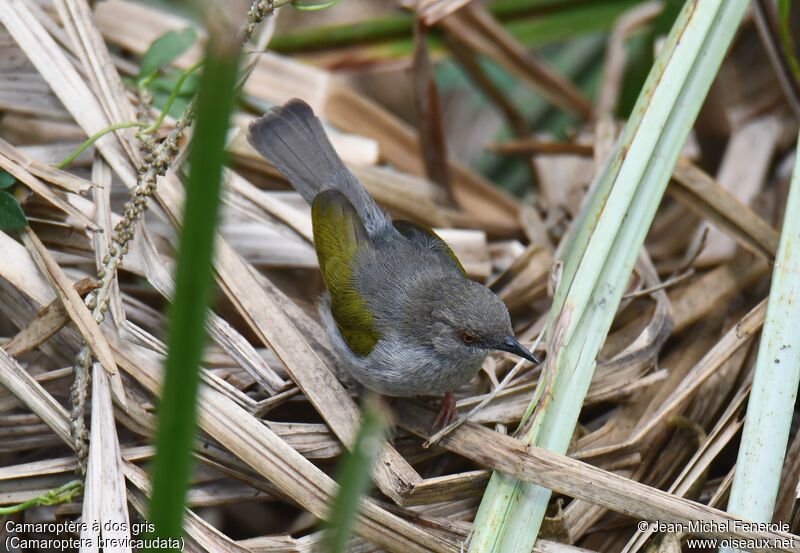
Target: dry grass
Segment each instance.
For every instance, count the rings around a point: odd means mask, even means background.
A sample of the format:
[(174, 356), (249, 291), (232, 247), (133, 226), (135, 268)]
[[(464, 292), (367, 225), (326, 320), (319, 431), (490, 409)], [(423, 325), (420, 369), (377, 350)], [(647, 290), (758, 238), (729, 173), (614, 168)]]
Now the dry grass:
[[(796, 125), (760, 45), (754, 22), (747, 21), (714, 86), (674, 175), (599, 361), (568, 456), (522, 447), (513, 435), (541, 375), (540, 368), (517, 367), (509, 356), (491, 356), (479, 378), (457, 393), (462, 415), (492, 396), (475, 415), (432, 448), (422, 448), (431, 421), (430, 402), (395, 401), (392, 407), (398, 435), (382, 449), (372, 477), (377, 489), (364, 503), (351, 551), (460, 551), (492, 468), (556, 491), (537, 551), (669, 550), (677, 536), (637, 531), (637, 521), (730, 520), (724, 512), (748, 393), (785, 197)], [(85, 343), (96, 361), (92, 365), (89, 466), (85, 492), (71, 503), (25, 511), (14, 520), (89, 519), (136, 522), (146, 515), (147, 472), (163, 355), (164, 307), (174, 292), (171, 271), (183, 193), (178, 172), (183, 153), (156, 186), (151, 204), (105, 293), (109, 314), (99, 324), (85, 301), (110, 250), (109, 240), (143, 160), (133, 128), (107, 134), (63, 171), (52, 167), (86, 138), (109, 125), (136, 119), (140, 99), (122, 79), (136, 73), (138, 57), (164, 32), (185, 27), (187, 22), (130, 0), (100, 1), (92, 14), (82, 0), (0, 0), (0, 167), (17, 178), (30, 227), (18, 234), (0, 232), (0, 501), (4, 505), (20, 503), (74, 479), (75, 463), (70, 392), (74, 359)], [(467, 137), (445, 131), (444, 119), (464, 105), (464, 98), (431, 94), (434, 56), (420, 40), (407, 64), (415, 69), (398, 93), (431, 117), (416, 127), (383, 107), (397, 81), (356, 68), (360, 80), (374, 78), (373, 99), (327, 65), (349, 55), (338, 50), (306, 60), (270, 53), (256, 54), (244, 90), (250, 105), (277, 104), (301, 96), (331, 125), (333, 142), (353, 171), (388, 211), (439, 228), (473, 278), (487, 282), (509, 305), (519, 337), (530, 345), (539, 334), (546, 318), (559, 243), (572, 222), (592, 176), (613, 144), (619, 128), (612, 117), (621, 87), (624, 38), (655, 16), (650, 2), (621, 18), (611, 34), (597, 105), (543, 60), (532, 56), (485, 11), (463, 1), (425, 1), (423, 16), (445, 34), (447, 47), (521, 140), (493, 145), (495, 126), (465, 125)], [(214, 269), (219, 292), (207, 324), (210, 337), (202, 373), (196, 472), (187, 501), (187, 549), (194, 551), (312, 551), (322, 542), (318, 524), (336, 491), (334, 463), (355, 438), (359, 422), (358, 395), (341, 371), (317, 319), (311, 300), (320, 290), (307, 207), (248, 146), (242, 133), (255, 113), (242, 110), (235, 118)], [(569, 141), (520, 133), (522, 117), (504, 91), (493, 87), (474, 57), (480, 54), (582, 121)], [(468, 166), (469, 157), (422, 156), (418, 144), (439, 153), (472, 139), (502, 155), (525, 156), (538, 181), (535, 201), (518, 202)], [(792, 521), (800, 472), (800, 434), (795, 427), (788, 451), (774, 520)], [(196, 46), (175, 62), (182, 69), (196, 63), (200, 51)], [(787, 537), (776, 532), (746, 532), (732, 528), (725, 536)], [(255, 43), (267, 42), (272, 24), (257, 33)], [(169, 118), (157, 138), (163, 138), (175, 122)], [(501, 391), (495, 387), (514, 369)]]

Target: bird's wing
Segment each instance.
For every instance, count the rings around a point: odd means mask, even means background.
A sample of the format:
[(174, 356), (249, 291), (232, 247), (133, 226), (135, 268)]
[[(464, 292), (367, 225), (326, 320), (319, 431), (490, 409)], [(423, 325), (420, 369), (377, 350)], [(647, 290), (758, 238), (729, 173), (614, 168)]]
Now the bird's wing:
[(353, 263), (359, 250), (365, 248), (372, 248), (372, 244), (362, 222), (355, 209), (342, 192), (330, 189), (322, 192), (316, 196), (312, 204), (312, 221), (315, 246), (322, 276), (330, 295), (331, 305), (331, 312), (343, 339), (354, 353), (365, 357), (371, 352), (380, 336), (373, 323), (373, 317), (364, 298), (354, 286), (353, 271)]
[(397, 220), (393, 222), (395, 228), (407, 239), (422, 247), (430, 250), (438, 254), (457, 269), (466, 277), (466, 271), (452, 250), (441, 237), (440, 237), (429, 227), (411, 222), (406, 220)]

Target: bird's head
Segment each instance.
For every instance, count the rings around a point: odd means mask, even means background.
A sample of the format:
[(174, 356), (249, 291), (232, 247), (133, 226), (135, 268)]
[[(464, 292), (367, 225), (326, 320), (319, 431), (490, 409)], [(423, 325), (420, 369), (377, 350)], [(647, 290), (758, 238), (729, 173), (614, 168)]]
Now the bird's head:
[[(435, 351), (441, 355), (457, 359), (464, 358), (483, 359), (490, 351), (502, 351), (509, 352), (538, 364), (538, 360), (515, 339), (507, 308), (500, 298), (487, 288), (475, 282), (462, 278), (436, 280), (426, 289), (421, 302), (413, 302), (420, 308), (418, 321), (424, 323), (425, 339)], [(414, 333), (419, 334), (419, 325)]]

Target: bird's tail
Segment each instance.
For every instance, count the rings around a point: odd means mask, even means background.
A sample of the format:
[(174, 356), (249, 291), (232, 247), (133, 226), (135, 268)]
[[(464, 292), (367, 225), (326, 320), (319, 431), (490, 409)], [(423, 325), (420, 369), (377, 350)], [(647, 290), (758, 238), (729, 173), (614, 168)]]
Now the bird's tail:
[(310, 205), (321, 191), (331, 188), (341, 191), (352, 204), (361, 218), (368, 233), (372, 235), (390, 223), (388, 218), (363, 187), (345, 166), (328, 139), (319, 120), (308, 105), (300, 99), (293, 99), (283, 106), (272, 110), (250, 124), (248, 138), (251, 145), (267, 160), (271, 162)]

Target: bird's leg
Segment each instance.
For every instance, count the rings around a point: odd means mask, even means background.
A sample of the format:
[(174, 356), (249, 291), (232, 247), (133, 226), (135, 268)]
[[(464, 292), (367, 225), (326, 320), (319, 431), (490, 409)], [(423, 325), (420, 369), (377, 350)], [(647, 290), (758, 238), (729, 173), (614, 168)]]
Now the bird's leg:
[(457, 414), (454, 392), (450, 391), (445, 393), (441, 400), (439, 412), (431, 430), (434, 431), (444, 427), (454, 420)]

